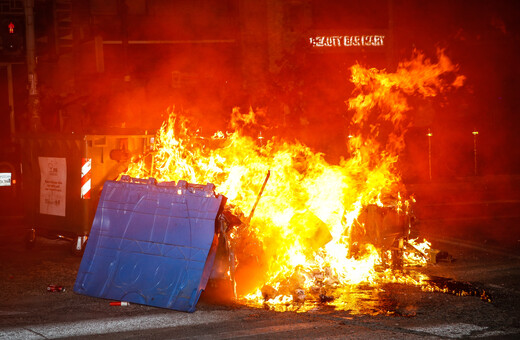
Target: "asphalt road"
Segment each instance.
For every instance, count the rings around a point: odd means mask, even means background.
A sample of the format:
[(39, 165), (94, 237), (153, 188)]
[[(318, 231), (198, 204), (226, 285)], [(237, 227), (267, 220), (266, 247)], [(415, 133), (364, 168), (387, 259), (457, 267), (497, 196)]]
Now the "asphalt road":
[[(38, 239), (34, 249), (26, 251), (23, 241), (23, 230), (15, 225), (2, 225), (0, 229), (0, 339), (98, 338), (103, 339), (179, 339), (190, 338), (205, 339), (253, 338), (372, 339), (424, 339), (453, 338), (520, 339), (520, 253), (517, 248), (505, 248), (497, 244), (475, 243), (453, 239), (432, 239), (433, 247), (447, 252), (456, 261), (433, 264), (421, 270), (438, 281), (455, 283), (452, 287), (470, 288), (480, 292), (485, 291), (491, 302), (484, 301), (477, 296), (460, 296), (456, 294), (424, 291), (417, 287), (398, 284), (384, 285), (375, 290), (368, 288), (355, 303), (356, 307), (349, 311), (337, 311), (326, 305), (320, 305), (306, 313), (281, 312), (252, 308), (236, 303), (216, 303), (204, 295), (193, 314), (141, 305), (110, 306), (110, 301), (76, 294), (72, 290), (81, 258), (70, 255), (70, 243), (60, 240)], [(63, 285), (65, 292), (47, 292), (48, 284)]]

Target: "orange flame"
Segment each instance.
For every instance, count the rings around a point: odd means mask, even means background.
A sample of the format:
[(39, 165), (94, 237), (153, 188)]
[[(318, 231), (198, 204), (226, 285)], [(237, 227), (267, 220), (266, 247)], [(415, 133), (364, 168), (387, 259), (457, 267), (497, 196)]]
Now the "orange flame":
[[(405, 266), (426, 264), (429, 243), (411, 240), (406, 228), (412, 223), (411, 208), (414, 199), (403, 199), (406, 194), (397, 166), (399, 155), (405, 147), (404, 136), (410, 125), (410, 115), (414, 114), (407, 101), (408, 96), (430, 97), (463, 83), (462, 75), (447, 85), (445, 75), (457, 72), (457, 67), (440, 50), (435, 64), (418, 52), (411, 60), (400, 64), (395, 73), (355, 65), (351, 69), (357, 96), (346, 102), (353, 114), (349, 136), (345, 146), (351, 155), (337, 164), (329, 164), (321, 154), (298, 142), (286, 142), (273, 139), (259, 145), (258, 140), (243, 133), (243, 127), (259, 124), (260, 117), (251, 110), (243, 115), (238, 108), (232, 111), (232, 133), (216, 133), (212, 138), (205, 139), (188, 130), (188, 122), (172, 114), (158, 132), (153, 152), (130, 166), (125, 174), (139, 178), (154, 177), (160, 181), (184, 180), (194, 183), (214, 182), (218, 191), (228, 197), (228, 204), (236, 215), (244, 217), (252, 209), (266, 173), (270, 170), (271, 176), (250, 224), (241, 230), (234, 230), (231, 235), (237, 251), (237, 287), (243, 302), (255, 306), (267, 305), (277, 310), (309, 310), (315, 301), (326, 302), (338, 308), (352, 308), (351, 296), (358, 285), (372, 286), (382, 282), (398, 282), (421, 285), (424, 277), (417, 273), (396, 272), (384, 264), (397, 260), (394, 241), (400, 242), (398, 246), (404, 253), (401, 260)], [(392, 240), (381, 234), (381, 225), (405, 231)]]

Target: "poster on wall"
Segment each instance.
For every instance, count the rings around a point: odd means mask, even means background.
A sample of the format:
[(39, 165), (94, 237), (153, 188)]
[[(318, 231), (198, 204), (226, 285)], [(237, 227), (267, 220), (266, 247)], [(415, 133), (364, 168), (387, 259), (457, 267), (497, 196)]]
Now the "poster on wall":
[(66, 158), (44, 157), (39, 157), (39, 162), (41, 178), (40, 187), (40, 213), (43, 214), (61, 216), (65, 216), (66, 200), (66, 181), (67, 177), (66, 168)]
[(0, 173), (0, 186), (11, 186), (11, 173)]

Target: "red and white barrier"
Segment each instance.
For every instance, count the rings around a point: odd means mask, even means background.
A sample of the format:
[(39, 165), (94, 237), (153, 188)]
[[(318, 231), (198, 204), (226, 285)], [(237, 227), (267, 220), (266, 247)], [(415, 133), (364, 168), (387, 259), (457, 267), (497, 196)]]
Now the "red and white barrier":
[(90, 199), (91, 197), (90, 192), (91, 194), (91, 171), (92, 159), (90, 158), (82, 158), (81, 180), (81, 198), (84, 199)]

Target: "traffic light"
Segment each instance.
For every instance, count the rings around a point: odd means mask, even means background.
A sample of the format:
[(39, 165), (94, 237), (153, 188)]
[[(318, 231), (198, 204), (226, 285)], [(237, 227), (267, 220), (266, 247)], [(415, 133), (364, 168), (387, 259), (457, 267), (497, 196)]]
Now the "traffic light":
[(13, 58), (22, 57), (24, 54), (25, 46), (25, 25), (24, 21), (23, 16), (17, 16), (14, 15), (10, 16), (2, 17), (0, 30), (1, 34), (2, 44), (2, 55), (5, 57), (9, 57)]

